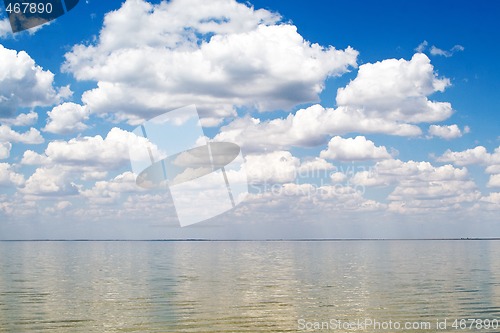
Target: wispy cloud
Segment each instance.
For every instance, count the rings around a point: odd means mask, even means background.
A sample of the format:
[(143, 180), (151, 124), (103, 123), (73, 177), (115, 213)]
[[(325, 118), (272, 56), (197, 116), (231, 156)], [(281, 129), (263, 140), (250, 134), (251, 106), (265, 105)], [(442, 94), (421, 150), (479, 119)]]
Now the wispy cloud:
[(427, 48), (428, 44), (428, 43), (425, 39), (423, 42), (419, 44), (415, 50), (416, 52), (421, 53)]
[(435, 56), (439, 56), (450, 57), (454, 55), (454, 53), (463, 51), (465, 49), (464, 47), (460, 45), (456, 45), (453, 47), (448, 51), (441, 49), (433, 45), (430, 49), (430, 54)]
[(8, 18), (3, 18), (5, 19), (0, 19), (0, 38), (5, 38), (12, 34), (12, 32)]
[[(429, 53), (434, 56), (440, 56), (449, 57), (453, 56), (456, 52), (461, 52), (465, 50), (465, 49), (462, 45), (456, 44), (458, 45), (454, 45), (451, 49), (447, 50), (436, 47), (438, 46), (432, 45), (429, 49)], [(422, 53), (428, 49), (429, 44), (425, 39), (423, 42), (418, 45), (415, 49), (416, 52), (421, 53)]]

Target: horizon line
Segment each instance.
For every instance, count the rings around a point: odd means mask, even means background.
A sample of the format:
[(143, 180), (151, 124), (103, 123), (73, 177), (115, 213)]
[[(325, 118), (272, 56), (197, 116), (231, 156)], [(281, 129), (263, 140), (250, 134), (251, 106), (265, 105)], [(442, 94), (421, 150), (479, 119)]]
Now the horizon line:
[(329, 241), (451, 241), (474, 240), (485, 240), (489, 241), (494, 240), (500, 240), (500, 237), (455, 237), (453, 238), (315, 238), (293, 239), (282, 238), (260, 239), (217, 239), (195, 238), (165, 239), (0, 239), (0, 242), (307, 242), (318, 241), (316, 242)]

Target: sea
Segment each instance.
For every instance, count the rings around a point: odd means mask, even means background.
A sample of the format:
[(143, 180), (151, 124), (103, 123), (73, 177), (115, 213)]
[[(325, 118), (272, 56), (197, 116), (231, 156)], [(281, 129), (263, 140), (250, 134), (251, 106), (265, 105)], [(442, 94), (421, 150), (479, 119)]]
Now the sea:
[(500, 241), (486, 240), (315, 240), (307, 241), (0, 241), (0, 332), (276, 332), (500, 332)]

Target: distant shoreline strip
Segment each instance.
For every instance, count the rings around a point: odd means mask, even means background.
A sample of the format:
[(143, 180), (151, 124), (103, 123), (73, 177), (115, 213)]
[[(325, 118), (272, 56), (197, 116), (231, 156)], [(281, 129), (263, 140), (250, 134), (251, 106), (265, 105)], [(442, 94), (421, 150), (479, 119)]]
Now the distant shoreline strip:
[(316, 238), (308, 239), (4, 239), (0, 239), (0, 242), (335, 242), (358, 241), (495, 241), (500, 240), (500, 237), (490, 238), (475, 238), (469, 237), (471, 238), (344, 238), (322, 239), (314, 239)]

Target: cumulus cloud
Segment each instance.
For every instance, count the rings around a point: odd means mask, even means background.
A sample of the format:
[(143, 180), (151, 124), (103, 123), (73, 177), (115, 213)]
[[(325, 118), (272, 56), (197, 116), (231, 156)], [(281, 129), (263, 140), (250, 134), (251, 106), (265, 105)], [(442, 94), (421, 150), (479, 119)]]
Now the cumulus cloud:
[(7, 163), (0, 163), (0, 186), (19, 186), (23, 184), (24, 182), (24, 176), (21, 174), (16, 172), (11, 164)]
[(464, 133), (469, 133), (471, 129), (467, 126), (466, 126), (463, 131), (455, 124), (451, 125), (430, 125), (428, 132), (429, 133), (429, 137), (439, 137), (444, 139), (449, 140), (461, 137)]
[(488, 174), (494, 174), (499, 173), (500, 175), (500, 164), (493, 164), (491, 165), (490, 165), (485, 168), (485, 172)]
[(33, 174), (26, 180), (24, 187), (20, 189), (20, 192), (30, 197), (55, 196), (59, 196), (76, 195), (78, 192), (78, 188), (74, 182), (69, 171), (60, 166), (42, 166), (44, 167), (37, 168)]
[(326, 161), (325, 159), (316, 157), (316, 158), (309, 160), (303, 161), (300, 166), (299, 171), (300, 175), (309, 174), (315, 174), (316, 172), (327, 171), (335, 169), (334, 165)]
[(74, 103), (64, 103), (53, 108), (52, 111), (47, 112), (48, 117), (47, 124), (43, 130), (50, 133), (64, 134), (83, 131), (89, 127), (82, 121), (88, 120), (89, 116), (88, 108)]
[(481, 198), (480, 201), (483, 202), (496, 205), (498, 207), (499, 204), (500, 206), (500, 192), (493, 192), (488, 195)]
[(40, 165), (44, 164), (50, 160), (45, 155), (39, 154), (37, 152), (30, 150), (26, 150), (23, 154), (23, 156), (21, 160), (21, 164), (26, 165)]
[(354, 138), (343, 138), (339, 136), (335, 136), (330, 141), (326, 150), (321, 151), (320, 157), (327, 159), (346, 161), (386, 159), (392, 158), (390, 154), (389, 154), (384, 146), (375, 146), (374, 142), (368, 140), (363, 136), (358, 136)]
[(458, 166), (477, 165), (481, 165), (485, 167), (485, 173), (491, 175), (487, 183), (487, 187), (500, 187), (500, 147), (495, 148), (493, 152), (489, 153), (487, 149), (483, 146), (478, 146), (474, 148), (456, 152), (452, 151), (448, 149), (442, 156), (437, 157), (436, 161), (443, 162), (450, 162)]
[(389, 185), (394, 184), (401, 180), (414, 181), (428, 181), (465, 180), (468, 176), (468, 172), (466, 168), (455, 168), (451, 165), (446, 165), (438, 167), (433, 166), (430, 162), (426, 162), (410, 161), (406, 162), (395, 159), (377, 162), (371, 170), (367, 171), (362, 171), (355, 174), (351, 180), (355, 185), (372, 186)]
[(238, 119), (221, 128), (221, 132), (216, 136), (216, 140), (236, 142), (249, 150), (259, 150), (267, 148), (285, 149), (291, 146), (314, 146), (326, 143), (331, 136), (356, 132), (365, 134), (372, 133), (381, 133), (402, 136), (417, 136), (423, 133), (416, 123), (432, 122), (445, 120), (454, 112), (450, 103), (429, 101), (428, 96), (438, 91), (443, 91), (450, 83), (448, 79), (437, 77), (428, 57), (423, 54), (415, 54), (411, 60), (390, 59), (375, 63), (360, 66), (357, 77), (344, 88), (339, 88), (337, 96), (337, 108), (325, 108), (320, 105), (314, 105), (305, 109), (301, 109), (285, 118), (281, 118), (265, 121), (249, 117)]
[[(167, 192), (160, 193), (130, 193), (119, 195), (114, 192), (105, 190), (101, 193), (103, 196), (99, 198), (99, 193), (100, 189), (93, 189), (94, 193), (86, 193), (84, 197), (89, 201), (85, 208), (76, 209), (74, 213), (75, 218), (87, 221), (91, 220), (99, 222), (106, 220), (114, 221), (121, 220), (136, 220), (143, 221), (149, 225), (167, 225), (178, 226), (178, 221), (171, 197)], [(109, 181), (114, 183), (114, 180)]]
[(358, 76), (344, 88), (339, 88), (336, 99), (338, 105), (363, 110), (363, 114), (371, 118), (380, 118), (400, 122), (416, 123), (441, 121), (447, 119), (453, 111), (450, 103), (430, 101), (427, 97), (436, 92), (443, 92), (450, 84), (450, 80), (446, 78), (438, 78), (435, 73), (428, 57), (421, 53), (416, 53), (410, 61), (403, 59), (389, 59), (374, 63), (365, 64), (359, 67)]
[(372, 212), (385, 210), (386, 205), (382, 203), (364, 198), (362, 191), (349, 186), (333, 186), (329, 185), (319, 186), (307, 183), (302, 184), (292, 183), (285, 183), (280, 186), (276, 186), (270, 191), (249, 194), (246, 201), (240, 206), (236, 208), (235, 214), (245, 216), (247, 212), (251, 212), (251, 219), (261, 219), (266, 220), (270, 217), (279, 217), (279, 220), (285, 221), (318, 222), (318, 220), (337, 221), (345, 219), (351, 222), (353, 217), (352, 213)]
[(381, 186), (396, 185), (388, 197), (389, 203), (389, 210), (402, 213), (414, 213), (437, 210), (447, 210), (460, 208), (462, 204), (471, 204), (480, 198), (480, 194), (474, 182), (469, 179), (468, 170), (464, 168), (454, 168), (451, 164), (437, 167), (428, 162), (420, 162), (412, 161), (404, 162), (400, 160), (384, 160), (377, 163), (371, 170), (358, 172), (350, 179), (350, 183), (360, 186)]
[(450, 162), (456, 165), (461, 166), (471, 165), (475, 164), (491, 166), (496, 165), (500, 165), (500, 147), (496, 148), (493, 153), (488, 153), (487, 149), (483, 146), (477, 146), (477, 147), (463, 151), (455, 152), (448, 149), (443, 155), (437, 158), (437, 161), (442, 162)]
[(9, 126), (5, 125), (0, 125), (0, 141), (4, 141), (17, 142), (28, 144), (40, 144), (44, 142), (44, 138), (43, 138), (38, 130), (34, 128), (31, 128), (27, 131), (22, 133), (12, 130)]
[(20, 114), (18, 115), (14, 118), (0, 118), (0, 124), (11, 126), (30, 126), (36, 123), (38, 119), (38, 115), (36, 112), (32, 111), (26, 114)]
[(255, 118), (248, 117), (240, 118), (221, 128), (221, 132), (213, 139), (219, 141), (227, 141), (234, 142), (249, 150), (278, 149), (286, 149), (292, 146), (310, 147), (325, 144), (332, 135), (341, 135), (353, 132), (370, 133), (381, 133), (400, 136), (416, 136), (421, 134), (420, 127), (410, 124), (406, 124), (380, 118), (371, 118), (363, 114), (362, 110), (342, 107), (336, 109), (330, 108), (325, 108), (320, 105), (314, 105), (305, 109), (301, 109), (285, 118), (279, 118), (267, 121), (261, 121)]
[[(73, 195), (78, 189), (77, 185), (84, 181), (93, 181), (105, 179), (108, 175), (130, 165), (129, 148), (133, 150), (149, 145), (153, 153), (159, 155), (156, 146), (149, 144), (148, 140), (118, 128), (114, 128), (104, 137), (99, 135), (74, 138), (67, 141), (61, 140), (50, 142), (42, 154), (29, 150), (25, 151), (21, 160), (22, 165), (35, 165), (39, 166), (24, 190), (24, 194), (37, 196), (54, 195)], [(48, 180), (43, 180), (44, 176)]]
[(330, 175), (330, 178), (333, 183), (340, 183), (345, 181), (346, 179), (347, 181), (347, 176), (345, 173), (339, 172), (335, 172)]
[(67, 86), (56, 90), (53, 85), (54, 75), (49, 71), (44, 71), (40, 66), (36, 65), (34, 60), (24, 51), (19, 52), (5, 48), (3, 45), (0, 45), (0, 73), (3, 73), (0, 77), (0, 117), (11, 117), (19, 107), (31, 107), (52, 105), (56, 103), (60, 100), (69, 96), (71, 92)]
[(17, 196), (14, 197), (0, 196), (0, 214), (7, 216), (11, 220), (17, 220), (25, 222), (26, 220), (33, 219), (33, 217), (39, 217), (36, 202), (32, 201), (26, 201), (22, 200)]
[(89, 200), (92, 204), (107, 204), (116, 203), (117, 201), (123, 194), (140, 192), (144, 192), (144, 189), (136, 185), (135, 176), (132, 172), (126, 172), (117, 176), (110, 181), (98, 181), (91, 189), (83, 190), (81, 191), (81, 195)]
[(488, 179), (487, 187), (493, 187), (497, 188), (500, 187), (500, 174), (494, 174), (490, 176), (489, 181)]
[(12, 147), (12, 144), (9, 142), (0, 142), (0, 159), (5, 159), (9, 157), (10, 155), (10, 151)]
[(276, 151), (271, 153), (261, 154), (246, 155), (246, 170), (249, 183), (284, 183), (294, 181), (297, 175), (297, 172), (300, 166), (300, 160), (287, 151)]
[(49, 143), (43, 154), (39, 154), (29, 150), (24, 153), (21, 163), (29, 165), (31, 164), (54, 165), (64, 166), (87, 171), (106, 171), (115, 170), (128, 165), (130, 160), (129, 153), (129, 147), (143, 146), (149, 144), (146, 138), (139, 137), (132, 133), (115, 127), (110, 130), (105, 138), (100, 135), (75, 138), (65, 141), (63, 140), (53, 141)]
[(196, 104), (206, 123), (214, 124), (223, 117), (234, 114), (234, 106), (255, 108), (262, 111), (277, 109), (288, 109), (300, 103), (318, 101), (318, 95), (323, 90), (325, 78), (345, 73), (351, 67), (355, 67), (358, 52), (350, 48), (338, 50), (331, 46), (325, 47), (305, 41), (294, 25), (281, 23), (279, 15), (263, 9), (258, 10), (232, 0), (219, 0), (208, 3), (200, 0), (176, 0), (155, 5), (139, 0), (127, 0), (119, 10), (107, 14), (98, 40), (94, 46), (77, 45), (67, 54), (63, 70), (72, 73), (79, 80), (93, 80), (98, 82), (97, 88), (84, 93), (82, 99), (97, 114), (112, 114), (115, 119), (128, 121), (135, 124), (154, 115), (189, 104)]
[(417, 183), (403, 183), (397, 186), (393, 192), (388, 196), (388, 200), (390, 200), (389, 209), (390, 210), (402, 213), (431, 213), (437, 211), (454, 211), (460, 209), (464, 209), (467, 205), (472, 206), (481, 196), (474, 182), (470, 181), (448, 181), (432, 182), (423, 186)]
[(52, 216), (60, 214), (62, 212), (66, 211), (73, 205), (71, 202), (64, 200), (56, 203), (52, 206), (45, 209), (45, 213), (49, 214)]

